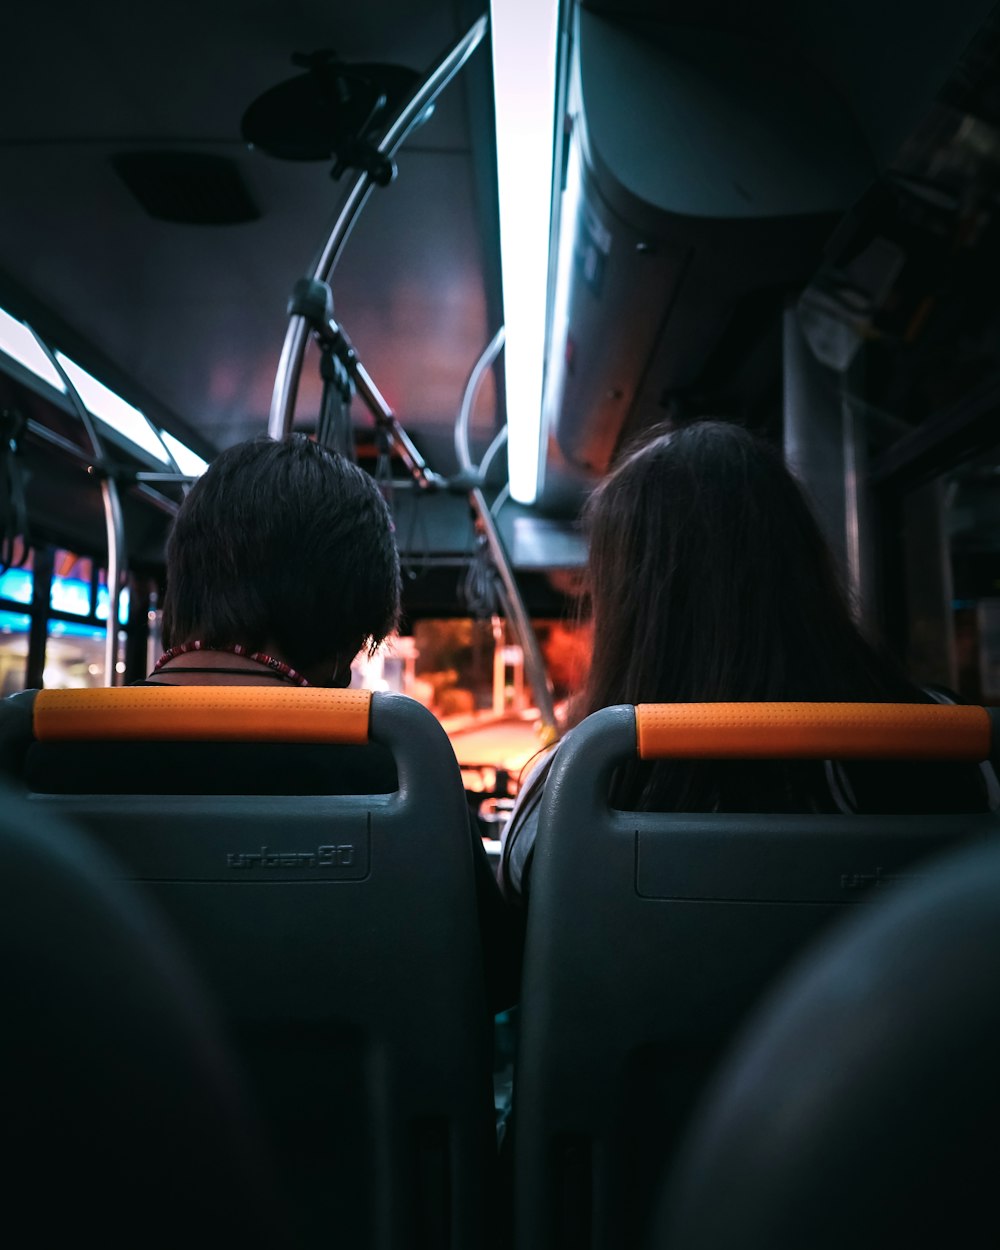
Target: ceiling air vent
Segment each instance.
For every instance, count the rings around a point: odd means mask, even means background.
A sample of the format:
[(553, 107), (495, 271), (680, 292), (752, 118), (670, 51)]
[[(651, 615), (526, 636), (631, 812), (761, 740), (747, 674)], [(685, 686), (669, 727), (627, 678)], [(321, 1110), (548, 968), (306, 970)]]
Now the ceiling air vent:
[(201, 153), (157, 152), (120, 153), (110, 158), (115, 171), (148, 214), (156, 219), (179, 223), (206, 225), (226, 225), (258, 220), (260, 212), (245, 185), (236, 163), (225, 157)]

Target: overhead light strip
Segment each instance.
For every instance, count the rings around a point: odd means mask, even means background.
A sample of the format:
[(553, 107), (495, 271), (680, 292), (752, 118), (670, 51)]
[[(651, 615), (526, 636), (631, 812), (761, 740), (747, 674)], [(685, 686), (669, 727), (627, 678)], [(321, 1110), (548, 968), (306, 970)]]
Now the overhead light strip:
[[(165, 465), (169, 465), (171, 455), (182, 474), (198, 477), (208, 467), (207, 462), (185, 444), (165, 430), (157, 431), (140, 410), (127, 402), (62, 353), (56, 352), (56, 357), (88, 410), (98, 419)], [(50, 386), (64, 394), (67, 389), (63, 379), (40, 344), (34, 330), (0, 307), (0, 350)]]
[(32, 330), (25, 324), (0, 307), (0, 349), (14, 360), (57, 391), (65, 393), (66, 389), (64, 382), (36, 338)]
[(57, 359), (86, 408), (100, 421), (165, 465), (169, 465), (169, 458), (156, 431), (142, 412), (127, 402), (81, 367), (60, 352), (56, 352)]
[(549, 242), (553, 168), (558, 0), (491, 0), (491, 33), (495, 101), (503, 302), (506, 333), (505, 366), (510, 496), (524, 505), (533, 502), (538, 493)]
[(194, 477), (200, 476), (207, 468), (209, 464), (205, 460), (177, 438), (165, 430), (160, 430), (160, 436), (182, 474)]
[(567, 375), (567, 346), (569, 322), (569, 300), (573, 271), (576, 240), (576, 225), (582, 201), (582, 176), (580, 151), (576, 140), (567, 138), (569, 146), (566, 158), (565, 186), (561, 194), (558, 229), (559, 233), (552, 306), (551, 347), (550, 367), (545, 376), (545, 393), (543, 409), (546, 420), (550, 421), (559, 411), (562, 405)]

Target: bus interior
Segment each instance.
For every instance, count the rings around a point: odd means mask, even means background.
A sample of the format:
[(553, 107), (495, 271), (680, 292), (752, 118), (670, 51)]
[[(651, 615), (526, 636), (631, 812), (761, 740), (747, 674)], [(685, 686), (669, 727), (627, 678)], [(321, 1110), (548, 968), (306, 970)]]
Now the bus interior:
[[(844, 577), (859, 621), (885, 644), (914, 682), (951, 689), (966, 704), (1000, 707), (1000, 13), (991, 0), (840, 0), (839, 4), (538, 0), (330, 3), (57, 3), (5, 12), (7, 54), (0, 92), (0, 498), (0, 693), (127, 685), (144, 677), (159, 653), (166, 535), (187, 490), (218, 452), (250, 436), (302, 431), (352, 454), (377, 480), (391, 506), (403, 570), (403, 621), (397, 638), (353, 665), (353, 689), (412, 696), (438, 718), (455, 750), (468, 802), (492, 859), (527, 766), (561, 734), (590, 656), (581, 506), (625, 448), (656, 426), (678, 429), (707, 416), (737, 422), (777, 444), (803, 485)], [(640, 1244), (636, 1228), (618, 1240), (589, 1225), (571, 1245)], [(512, 1041), (499, 1030), (497, 1072), (509, 1080)]]

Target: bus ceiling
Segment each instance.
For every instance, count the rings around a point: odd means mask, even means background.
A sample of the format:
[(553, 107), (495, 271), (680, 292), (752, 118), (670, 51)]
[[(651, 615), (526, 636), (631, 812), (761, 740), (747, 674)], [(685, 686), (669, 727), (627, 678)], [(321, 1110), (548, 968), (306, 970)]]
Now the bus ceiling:
[[(928, 387), (929, 355), (918, 348), (981, 296), (989, 268), (970, 259), (955, 278), (942, 258), (988, 256), (996, 249), (995, 194), (1000, 136), (997, 23), (989, 0), (954, 0), (913, 10), (902, 0), (817, 6), (778, 0), (746, 7), (731, 0), (661, 3), (563, 0), (557, 15), (551, 201), (539, 490), (534, 510), (558, 524), (533, 528), (528, 508), (514, 508), (526, 568), (579, 561), (566, 555), (567, 522), (625, 442), (653, 423), (720, 413), (780, 436), (791, 307), (812, 356), (837, 376), (853, 369), (860, 349), (874, 361), (864, 402), (885, 413), (886, 449), (948, 406), (959, 383), (938, 373)], [(21, 6), (7, 15), (8, 46), (17, 49), (0, 84), (0, 155), (9, 192), (0, 203), (0, 305), (201, 456), (267, 428), (293, 282), (312, 271), (356, 169), (369, 160), (375, 185), (331, 279), (337, 313), (373, 380), (431, 470), (447, 478), (461, 468), (452, 433), (469, 370), (503, 322), (508, 279), (502, 266), (493, 60), (483, 42), (395, 156), (395, 179), (370, 142), (422, 75), (473, 28), (483, 10), (470, 0), (421, 6), (419, 22), (403, 0), (332, 10), (319, 0), (275, 12), (178, 0), (167, 23), (153, 6)], [(479, 463), (505, 423), (508, 388), (503, 355), (492, 364), (466, 423), (473, 461)], [(298, 428), (315, 428), (323, 395), (317, 361), (307, 354), (294, 414)], [(495, 454), (492, 482), (502, 485), (504, 455)], [(371, 427), (355, 404), (359, 438)]]

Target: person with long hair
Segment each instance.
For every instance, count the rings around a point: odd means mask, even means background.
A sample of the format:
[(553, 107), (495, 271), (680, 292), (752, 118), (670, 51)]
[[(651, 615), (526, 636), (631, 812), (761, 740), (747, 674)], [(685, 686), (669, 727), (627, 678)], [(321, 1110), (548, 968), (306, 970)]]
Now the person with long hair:
[[(583, 519), (589, 538), (589, 601), (592, 615), (593, 649), (588, 678), (573, 707), (571, 724), (601, 708), (616, 704), (745, 701), (929, 702), (934, 697), (911, 684), (862, 634), (854, 623), (830, 553), (801, 490), (775, 447), (738, 426), (722, 421), (705, 421), (671, 432), (659, 432), (626, 454), (588, 500)], [(744, 811), (912, 811), (980, 809), (986, 802), (978, 774), (958, 765), (834, 764), (822, 761), (633, 761), (617, 769), (610, 800), (624, 810)], [(507, 899), (526, 901), (542, 792), (555, 751), (550, 751), (528, 775), (504, 834), (499, 879)]]

